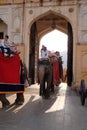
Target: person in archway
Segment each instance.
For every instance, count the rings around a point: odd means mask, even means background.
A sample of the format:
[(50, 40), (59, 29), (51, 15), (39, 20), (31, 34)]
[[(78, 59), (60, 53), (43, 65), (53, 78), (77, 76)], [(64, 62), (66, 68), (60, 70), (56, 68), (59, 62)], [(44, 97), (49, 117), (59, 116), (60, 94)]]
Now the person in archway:
[(54, 53), (57, 55), (59, 67), (59, 78), (60, 78), (59, 82), (62, 82), (60, 80), (64, 81), (63, 80), (63, 68), (62, 63), (63, 65), (62, 56), (61, 58), (60, 53), (61, 52), (57, 51)]
[(42, 45), (41, 52), (41, 59), (44, 60), (44, 59), (47, 60), (48, 59), (49, 51), (48, 51), (46, 46)]
[(51, 53), (51, 55), (53, 58), (53, 84), (57, 86), (59, 85), (61, 77), (63, 76), (61, 76), (62, 74), (62, 66), (60, 58), (60, 53), (57, 51), (53, 53)]

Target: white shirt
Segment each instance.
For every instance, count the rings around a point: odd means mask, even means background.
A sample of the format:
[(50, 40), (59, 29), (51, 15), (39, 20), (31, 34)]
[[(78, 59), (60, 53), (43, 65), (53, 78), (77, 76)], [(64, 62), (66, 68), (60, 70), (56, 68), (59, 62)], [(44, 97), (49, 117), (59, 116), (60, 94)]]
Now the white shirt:
[(5, 48), (9, 48), (14, 52), (18, 51), (17, 50), (16, 46), (14, 44), (13, 46), (11, 42), (10, 44), (10, 41), (5, 42), (3, 39), (0, 44), (0, 46), (3, 46)]
[(9, 42), (5, 42), (3, 39), (0, 44), (1, 47), (2, 45), (5, 49), (5, 47), (9, 47), (10, 45), (10, 43)]
[(48, 50), (44, 51), (45, 50), (41, 49), (41, 58), (47, 59), (48, 57)]

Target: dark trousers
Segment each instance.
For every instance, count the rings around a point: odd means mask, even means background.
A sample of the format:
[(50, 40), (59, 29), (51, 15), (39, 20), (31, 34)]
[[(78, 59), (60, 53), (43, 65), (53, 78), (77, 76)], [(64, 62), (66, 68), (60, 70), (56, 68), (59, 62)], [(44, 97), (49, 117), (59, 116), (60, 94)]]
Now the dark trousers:
[[(8, 55), (13, 54), (13, 52), (10, 48), (6, 48), (2, 46), (0, 46), (0, 50), (1, 48), (2, 53), (7, 53)], [(5, 48), (7, 51), (7, 52), (4, 51)]]

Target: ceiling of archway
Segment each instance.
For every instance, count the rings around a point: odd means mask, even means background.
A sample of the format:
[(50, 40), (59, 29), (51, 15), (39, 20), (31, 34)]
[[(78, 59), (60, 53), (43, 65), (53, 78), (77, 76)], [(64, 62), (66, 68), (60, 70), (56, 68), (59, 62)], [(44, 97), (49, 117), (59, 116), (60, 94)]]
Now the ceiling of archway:
[(50, 14), (38, 19), (36, 22), (37, 27), (37, 31), (40, 38), (44, 33), (47, 33), (55, 29), (57, 29), (61, 31), (62, 32), (67, 34), (67, 30), (68, 30), (67, 28), (68, 24), (67, 20), (66, 20), (62, 17), (61, 17), (52, 13), (50, 13)]

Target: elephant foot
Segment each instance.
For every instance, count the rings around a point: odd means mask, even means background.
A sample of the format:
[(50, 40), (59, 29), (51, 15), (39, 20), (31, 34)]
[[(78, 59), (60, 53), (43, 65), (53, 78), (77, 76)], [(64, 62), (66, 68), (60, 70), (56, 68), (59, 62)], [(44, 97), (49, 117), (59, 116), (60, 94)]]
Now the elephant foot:
[(45, 95), (45, 99), (50, 99), (50, 95)]
[(0, 94), (0, 100), (2, 104), (2, 108), (6, 108), (10, 107), (10, 103), (6, 97), (6, 95), (4, 94)]
[(50, 99), (50, 93), (47, 91), (45, 91), (44, 96), (43, 95), (44, 99)]
[(43, 96), (43, 91), (39, 91), (39, 96)]
[(15, 101), (15, 104), (18, 105), (23, 105), (24, 101)]
[(43, 99), (50, 99), (50, 92), (49, 92), (46, 90), (42, 91), (39, 91), (39, 95), (42, 96)]
[(54, 89), (51, 89), (51, 93), (54, 93)]
[(23, 105), (24, 101), (25, 100), (17, 99), (16, 99), (14, 104), (17, 105)]
[(54, 85), (51, 85), (50, 92), (53, 93), (54, 93)]
[(8, 102), (4, 102), (6, 103), (2, 103), (2, 108), (9, 108), (10, 107), (10, 103)]
[(45, 99), (50, 99), (50, 96), (43, 95), (42, 98)]
[(25, 100), (16, 99), (15, 102), (16, 105), (23, 105), (24, 101)]
[(18, 93), (16, 98), (15, 103), (17, 105), (23, 105), (24, 101), (24, 97), (23, 93)]

